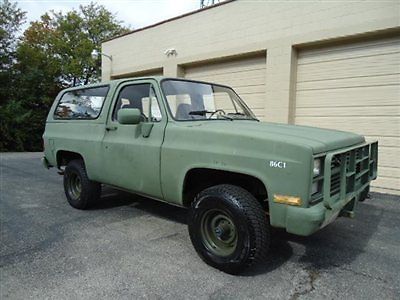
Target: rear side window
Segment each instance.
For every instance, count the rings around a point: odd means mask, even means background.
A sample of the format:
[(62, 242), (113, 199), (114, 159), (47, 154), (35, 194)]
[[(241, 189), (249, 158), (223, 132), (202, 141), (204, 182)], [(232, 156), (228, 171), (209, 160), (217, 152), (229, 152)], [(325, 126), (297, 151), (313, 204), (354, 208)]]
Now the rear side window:
[(54, 115), (56, 119), (96, 119), (100, 113), (109, 88), (108, 86), (103, 86), (101, 87), (89, 88), (70, 91), (63, 94), (55, 110)]

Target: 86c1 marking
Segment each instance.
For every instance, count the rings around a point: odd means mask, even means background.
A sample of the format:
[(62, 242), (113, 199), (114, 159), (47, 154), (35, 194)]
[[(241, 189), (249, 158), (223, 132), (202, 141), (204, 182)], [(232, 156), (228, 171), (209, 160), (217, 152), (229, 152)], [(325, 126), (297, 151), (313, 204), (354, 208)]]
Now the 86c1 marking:
[(286, 168), (286, 162), (278, 161), (269, 161), (269, 166), (275, 168), (279, 168), (281, 169)]

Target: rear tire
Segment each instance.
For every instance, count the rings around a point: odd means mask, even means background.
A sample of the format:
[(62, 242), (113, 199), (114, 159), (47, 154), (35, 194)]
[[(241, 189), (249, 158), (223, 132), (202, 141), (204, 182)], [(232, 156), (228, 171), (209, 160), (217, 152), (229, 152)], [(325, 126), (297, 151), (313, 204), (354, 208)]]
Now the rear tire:
[(270, 229), (266, 214), (261, 205), (249, 192), (240, 187), (224, 184), (208, 188), (199, 193), (192, 204), (189, 214), (189, 232), (191, 240), (195, 249), (201, 258), (208, 264), (227, 273), (236, 274), (255, 264), (265, 261), (269, 246), (270, 240)]
[(88, 178), (83, 160), (77, 159), (69, 162), (66, 167), (64, 173), (64, 177), (63, 181), (64, 185), (64, 190), (68, 201), (71, 206), (78, 209), (86, 209), (90, 207), (94, 202), (100, 198), (101, 190), (101, 184), (90, 180)]

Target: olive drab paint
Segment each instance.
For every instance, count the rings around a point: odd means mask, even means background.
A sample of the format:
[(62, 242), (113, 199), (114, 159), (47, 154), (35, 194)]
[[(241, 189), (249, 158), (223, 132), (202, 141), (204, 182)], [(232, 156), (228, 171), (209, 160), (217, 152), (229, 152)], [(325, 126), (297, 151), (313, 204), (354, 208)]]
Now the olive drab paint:
[[(161, 88), (161, 81), (167, 79), (163, 77), (145, 77), (116, 80), (88, 86), (92, 87), (109, 86), (108, 92), (99, 115), (96, 119), (55, 119), (54, 113), (59, 100), (65, 92), (83, 88), (75, 87), (62, 91), (55, 100), (48, 114), (44, 136), (45, 156), (43, 160), (46, 166), (59, 166), (58, 155), (64, 151), (79, 154), (83, 159), (89, 179), (183, 207), (183, 190), (186, 177), (190, 170), (199, 169), (228, 171), (251, 176), (262, 182), (268, 193), (269, 219), (271, 226), (284, 228), (289, 232), (300, 235), (309, 235), (331, 222), (339, 215), (351, 215), (362, 192), (369, 188), (369, 182), (376, 178), (377, 158), (377, 143), (367, 144), (364, 137), (353, 133), (302, 126), (266, 123), (255, 120), (209, 120), (176, 121), (171, 115), (166, 105), (166, 100)], [(144, 120), (137, 124), (121, 124), (113, 118), (113, 110), (119, 91), (126, 85), (147, 83), (153, 87), (158, 103), (161, 117), (158, 121)], [(321, 174), (316, 177), (313, 173), (314, 161), (316, 157), (323, 159)], [(318, 195), (311, 195), (313, 182), (318, 182), (319, 190)], [(335, 166), (334, 157), (341, 157), (342, 163)], [(279, 201), (274, 201), (274, 195), (278, 195)], [(332, 194), (338, 187), (340, 192)]]

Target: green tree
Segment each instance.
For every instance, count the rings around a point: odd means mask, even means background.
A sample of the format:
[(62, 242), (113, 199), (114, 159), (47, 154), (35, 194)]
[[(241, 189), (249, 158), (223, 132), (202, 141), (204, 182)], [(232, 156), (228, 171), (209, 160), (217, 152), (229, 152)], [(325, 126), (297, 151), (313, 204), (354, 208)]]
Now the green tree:
[[(95, 60), (92, 59), (91, 52), (94, 50), (101, 51), (101, 41), (126, 32), (130, 29), (122, 26), (120, 21), (116, 20), (115, 16), (103, 6), (91, 3), (85, 6), (80, 6), (79, 11), (73, 11), (64, 16), (58, 14), (56, 15), (59, 26), (59, 30), (64, 33), (64, 37), (66, 37), (66, 42), (58, 44), (61, 46), (60, 52), (68, 53), (70, 51), (68, 59), (68, 67), (66, 71), (72, 81), (78, 84), (86, 84), (92, 81), (97, 81), (101, 75), (100, 69), (101, 65), (101, 59), (100, 57)], [(81, 31), (77, 32), (69, 24), (76, 24)], [(78, 35), (80, 37), (78, 45), (76, 38)], [(78, 51), (78, 55), (73, 55), (74, 51)]]
[(31, 22), (29, 28), (25, 31), (14, 56), (12, 68), (17, 76), (13, 83), (14, 93), (6, 92), (6, 105), (0, 111), (2, 120), (0, 150), (36, 151), (41, 149), (41, 136), (44, 129), (45, 119), (51, 104), (58, 93), (63, 88), (78, 85), (82, 85), (98, 81), (101, 73), (101, 59), (92, 60), (91, 53), (94, 49), (100, 50), (102, 40), (126, 32), (128, 28), (123, 27), (116, 17), (103, 6), (93, 3), (84, 6), (80, 6), (78, 10), (74, 10), (64, 13), (51, 11), (44, 14), (37, 22)]
[(17, 35), (21, 26), (25, 21), (25, 12), (21, 11), (14, 2), (13, 4), (7, 0), (2, 0), (0, 4), (0, 83), (1, 81), (0, 90), (0, 105), (4, 104), (5, 100), (12, 92), (11, 88), (15, 70), (13, 68), (15, 61), (16, 49), (18, 42)]
[(59, 76), (57, 79), (62, 86), (80, 85), (98, 81), (100, 76), (101, 58), (95, 60), (91, 57), (91, 53), (94, 49), (99, 51), (101, 47), (101, 41), (110, 37), (126, 32), (129, 29), (122, 26), (120, 21), (117, 21), (114, 15), (103, 6), (93, 3), (84, 6), (80, 5), (79, 10), (73, 10), (65, 14), (52, 11), (43, 15), (40, 21), (31, 23), (31, 26), (25, 31), (20, 51), (19, 59), (23, 65), (28, 51), (41, 52), (52, 65), (51, 70), (54, 71), (59, 68)]
[(19, 40), (17, 36), (21, 26), (25, 21), (25, 13), (14, 4), (7, 0), (0, 1), (0, 152), (9, 149), (22, 150), (22, 142), (25, 138), (17, 128), (21, 127), (29, 118), (29, 111), (22, 108), (20, 104), (15, 99), (16, 90), (15, 87), (16, 78), (18, 77), (18, 72), (15, 67), (16, 63), (16, 51)]

